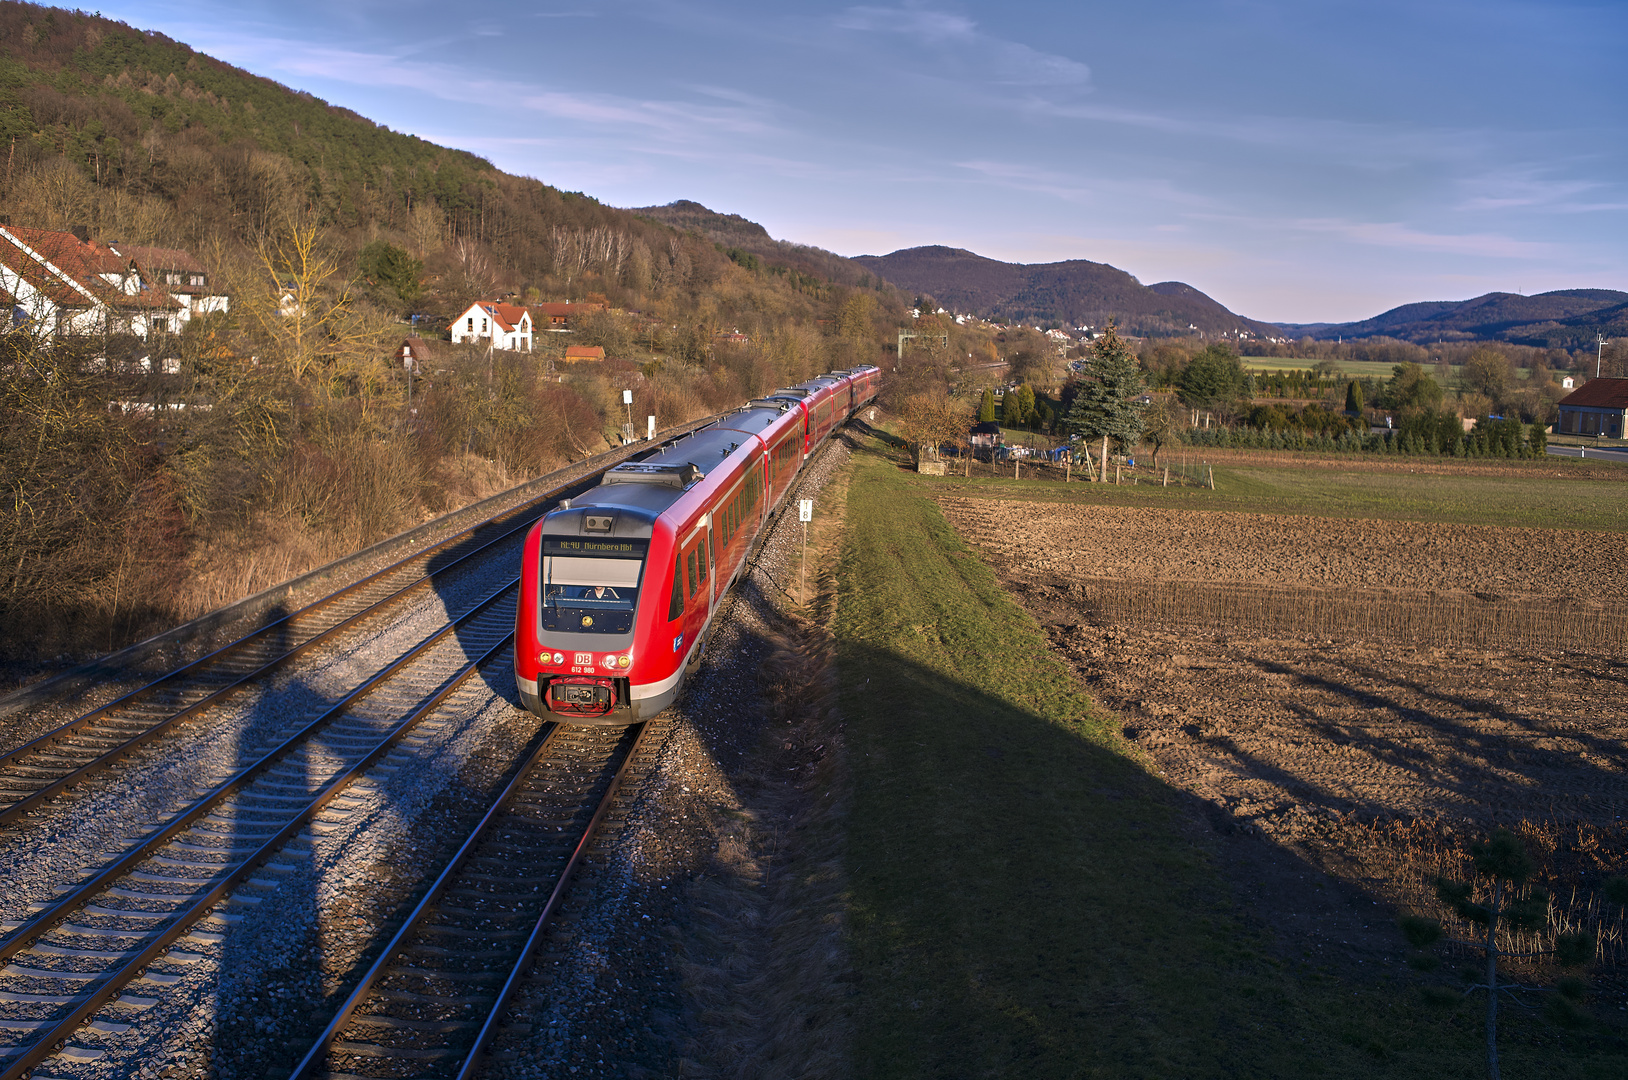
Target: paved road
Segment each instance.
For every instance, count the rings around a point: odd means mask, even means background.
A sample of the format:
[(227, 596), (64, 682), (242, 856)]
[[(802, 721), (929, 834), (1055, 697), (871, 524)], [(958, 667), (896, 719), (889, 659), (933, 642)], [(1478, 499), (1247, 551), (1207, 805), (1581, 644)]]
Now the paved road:
[(1590, 459), (1603, 459), (1628, 464), (1628, 448), (1586, 448), (1549, 446), (1546, 451), (1550, 455), (1576, 458), (1581, 456)]

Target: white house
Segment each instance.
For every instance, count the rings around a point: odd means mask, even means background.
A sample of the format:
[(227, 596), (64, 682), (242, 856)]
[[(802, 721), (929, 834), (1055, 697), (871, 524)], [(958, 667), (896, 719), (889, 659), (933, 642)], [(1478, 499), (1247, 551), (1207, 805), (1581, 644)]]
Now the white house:
[(114, 249), (91, 240), (80, 229), (70, 233), (0, 225), (0, 303), (10, 310), (6, 330), (27, 333), (42, 341), (65, 335), (129, 333), (144, 339), (153, 334), (179, 331), (192, 314), (191, 306), (154, 281), (145, 278), (137, 264)]
[(514, 351), (532, 351), (533, 337), (533, 326), (530, 314), (525, 307), (492, 301), (478, 301), (449, 325), (453, 343), (477, 343), (488, 338), (493, 348)]
[(230, 298), (211, 289), (206, 269), (187, 252), (175, 249), (119, 244), (109, 244), (109, 249), (132, 262), (137, 268), (143, 280), (161, 285), (169, 294), (187, 304), (186, 317), (228, 312)]

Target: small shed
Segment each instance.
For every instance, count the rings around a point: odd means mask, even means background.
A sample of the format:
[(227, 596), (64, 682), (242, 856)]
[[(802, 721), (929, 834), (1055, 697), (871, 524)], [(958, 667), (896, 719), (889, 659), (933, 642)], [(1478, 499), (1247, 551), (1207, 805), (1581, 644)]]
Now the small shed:
[(975, 450), (982, 449), (991, 449), (1004, 445), (1004, 436), (998, 422), (994, 421), (977, 422), (971, 429), (970, 438), (971, 445)]
[(1587, 435), (1621, 439), (1628, 430), (1628, 378), (1598, 378), (1589, 381), (1558, 403), (1559, 418), (1554, 428), (1557, 434)]
[(606, 356), (604, 348), (599, 346), (570, 346), (565, 349), (564, 359), (571, 362), (596, 361), (603, 361)]
[(435, 344), (418, 337), (408, 337), (403, 339), (395, 351), (394, 358), (396, 363), (415, 372), (421, 372), (425, 364), (435, 358), (438, 352)]

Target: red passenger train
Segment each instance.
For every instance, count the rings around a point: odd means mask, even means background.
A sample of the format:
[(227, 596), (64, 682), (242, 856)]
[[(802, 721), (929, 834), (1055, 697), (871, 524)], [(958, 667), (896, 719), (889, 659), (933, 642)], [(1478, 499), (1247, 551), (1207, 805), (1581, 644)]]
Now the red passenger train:
[(880, 369), (869, 366), (831, 373), (765, 396), (645, 456), (606, 470), (598, 486), (550, 512), (529, 530), (524, 550), (514, 652), (515, 681), (523, 703), (531, 712), (572, 724), (624, 725), (651, 718), (677, 698), (686, 675), (698, 665), (714, 614), (743, 567), (752, 543), (786, 497), (807, 458), (837, 426), (877, 395)]

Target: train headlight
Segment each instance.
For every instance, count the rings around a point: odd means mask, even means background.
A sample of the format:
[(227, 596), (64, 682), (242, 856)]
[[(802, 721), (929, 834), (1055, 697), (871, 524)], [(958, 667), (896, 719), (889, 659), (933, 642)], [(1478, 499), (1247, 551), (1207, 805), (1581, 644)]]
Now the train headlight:
[(557, 665), (564, 663), (564, 657), (562, 653), (557, 652), (553, 654), (553, 663)]
[(623, 655), (617, 658), (617, 666), (624, 669), (629, 667), (631, 661), (629, 655)]

